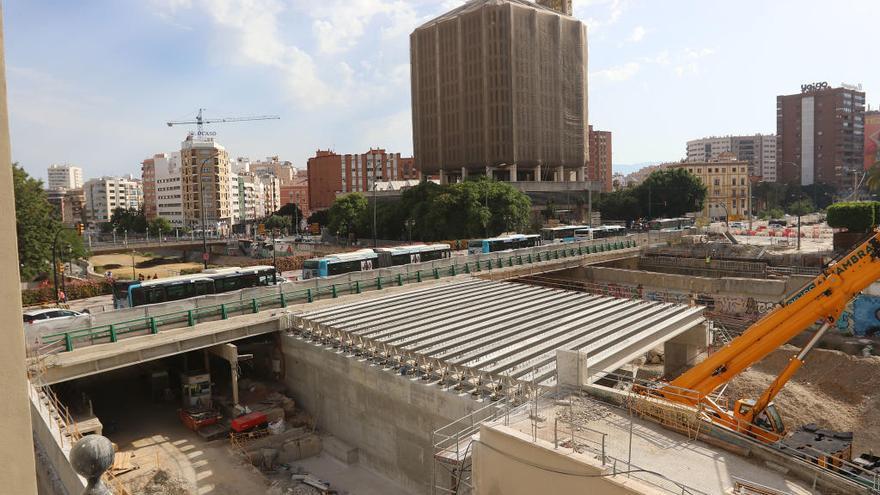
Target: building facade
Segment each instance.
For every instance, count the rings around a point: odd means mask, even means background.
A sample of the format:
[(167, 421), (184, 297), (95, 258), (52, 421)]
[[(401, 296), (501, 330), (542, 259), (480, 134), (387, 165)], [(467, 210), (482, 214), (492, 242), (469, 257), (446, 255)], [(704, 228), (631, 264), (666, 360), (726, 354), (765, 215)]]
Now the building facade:
[(880, 163), (880, 111), (867, 111), (865, 117), (864, 167), (866, 171), (876, 163)]
[(285, 185), (281, 184), (281, 196), (280, 198), (282, 207), (287, 204), (296, 204), (306, 219), (311, 213), (309, 206), (309, 185), (307, 173), (302, 174), (297, 174), (291, 182)]
[(83, 186), (83, 173), (82, 168), (66, 164), (51, 164), (47, 170), (47, 189), (81, 189)]
[(231, 208), (230, 166), (227, 151), (211, 138), (205, 138), (189, 135), (182, 143), (180, 154), (181, 164), (181, 194), (183, 198), (183, 220), (186, 227), (195, 230), (205, 229), (210, 232), (227, 233), (232, 223)]
[(248, 171), (253, 172), (259, 175), (273, 175), (278, 178), (282, 184), (292, 181), (296, 174), (296, 170), (290, 161), (281, 161), (278, 156), (274, 156), (262, 161), (257, 161), (249, 163), (248, 167)]
[(720, 155), (718, 161), (700, 162), (681, 162), (670, 166), (676, 168), (683, 168), (698, 177), (708, 190), (701, 217), (712, 220), (727, 218), (729, 220), (738, 220), (746, 217), (751, 206), (750, 201), (750, 180), (748, 162), (733, 159), (732, 154)]
[(847, 86), (833, 88), (823, 82), (802, 85), (800, 93), (777, 96), (777, 175), (779, 181), (804, 185), (819, 183), (831, 185), (840, 188), (851, 188), (854, 175), (860, 174), (864, 166), (865, 93), (858, 88)]
[(612, 182), (612, 135), (610, 131), (600, 131), (594, 130), (592, 124), (589, 127), (589, 159), (587, 167), (587, 179), (600, 182), (602, 185), (602, 192), (609, 192), (613, 189)]
[(700, 163), (718, 160), (721, 155), (727, 153), (732, 153), (738, 161), (743, 161), (749, 163), (749, 172), (752, 177), (760, 177), (762, 181), (771, 182), (776, 182), (776, 135), (769, 135), (757, 134), (753, 135), (710, 137), (692, 140), (687, 142), (687, 152), (686, 161)]
[(337, 193), (360, 192), (371, 191), (373, 181), (419, 179), (420, 175), (413, 158), (401, 157), (400, 153), (389, 153), (382, 149), (371, 149), (367, 153), (341, 155), (329, 150), (317, 150), (315, 156), (308, 160), (307, 175), (308, 186), (307, 190), (309, 210), (316, 210), (329, 208), (335, 200)]
[(109, 222), (115, 208), (134, 209), (139, 209), (143, 202), (143, 193), (140, 181), (132, 178), (110, 177), (103, 177), (87, 181), (83, 186), (83, 192), (85, 217), (89, 223), (102, 223)]
[(569, 180), (573, 176), (583, 181), (588, 156), (587, 99), (587, 38), (585, 25), (550, 8), (524, 0), (474, 0), (420, 26), (410, 35), (411, 85), (414, 153), (423, 174), (439, 175), (442, 183), (474, 172), (512, 181)]
[(537, 0), (536, 3), (542, 6), (550, 8), (564, 15), (571, 16), (573, 15), (573, 5), (572, 0)]
[(84, 202), (85, 204), (83, 189), (69, 189), (55, 188), (47, 191), (47, 200), (54, 208), (63, 225), (67, 227), (73, 227), (77, 224), (86, 222), (83, 212)]

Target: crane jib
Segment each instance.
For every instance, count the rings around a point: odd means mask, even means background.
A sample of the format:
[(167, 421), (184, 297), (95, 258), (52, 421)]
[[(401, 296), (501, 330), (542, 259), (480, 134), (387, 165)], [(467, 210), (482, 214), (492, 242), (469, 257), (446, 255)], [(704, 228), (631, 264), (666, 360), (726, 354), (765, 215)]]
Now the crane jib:
[[(877, 258), (880, 245), (875, 242), (870, 242), (866, 248), (857, 250), (845, 259), (840, 261), (833, 266), (835, 275), (839, 276), (843, 274), (848, 270), (853, 267), (862, 259), (866, 257), (872, 258), (872, 260)], [(789, 305), (796, 301), (815, 288), (817, 284), (813, 281), (807, 285), (787, 300), (785, 301), (784, 305)]]

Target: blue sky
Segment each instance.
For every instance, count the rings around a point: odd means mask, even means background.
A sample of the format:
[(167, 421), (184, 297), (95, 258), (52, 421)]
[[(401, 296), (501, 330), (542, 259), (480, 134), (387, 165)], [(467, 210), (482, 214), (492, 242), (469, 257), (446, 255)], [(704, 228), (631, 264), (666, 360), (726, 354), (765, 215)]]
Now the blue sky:
[[(49, 163), (68, 162), (84, 167), (87, 176), (140, 174), (140, 161), (154, 153), (178, 149), (187, 129), (164, 126), (165, 121), (192, 118), (202, 106), (209, 117), (279, 114), (282, 120), (217, 125), (218, 139), (235, 156), (263, 157), (277, 154), (301, 167), (316, 148), (331, 148), (341, 152), (362, 152), (372, 145), (407, 154), (412, 152), (408, 36), (417, 25), (459, 4), (457, 0), (3, 0), (13, 157), (34, 175), (42, 178)], [(880, 105), (880, 67), (876, 60), (880, 0), (738, 0), (574, 0), (576, 16), (588, 24), (591, 124), (613, 132), (614, 165), (678, 159), (683, 156), (686, 140), (707, 135), (775, 132), (775, 95), (798, 92), (801, 82), (861, 83), (872, 106)]]

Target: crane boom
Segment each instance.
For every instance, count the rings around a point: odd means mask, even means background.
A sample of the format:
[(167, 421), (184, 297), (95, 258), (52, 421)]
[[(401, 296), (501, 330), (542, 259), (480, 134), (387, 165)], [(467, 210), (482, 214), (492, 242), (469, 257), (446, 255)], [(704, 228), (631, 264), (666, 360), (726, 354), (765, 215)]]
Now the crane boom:
[[(750, 424), (771, 405), (771, 401), (804, 362), (806, 355), (824, 333), (839, 317), (848, 301), (880, 277), (880, 228), (849, 253), (825, 266), (821, 274), (778, 304), (775, 308), (722, 348), (702, 362), (653, 392), (671, 401), (693, 406), (706, 405), (713, 411), (712, 420), (741, 430), (743, 422)], [(822, 321), (822, 327), (804, 348), (798, 353), (757, 401), (739, 399), (732, 413), (721, 408), (708, 397), (714, 390), (813, 325), (816, 321)], [(771, 425), (775, 435), (758, 435), (771, 442), (784, 434), (780, 419), (778, 427)]]
[(197, 131), (200, 136), (203, 132), (203, 126), (206, 124), (223, 123), (247, 121), (268, 120), (276, 120), (281, 118), (275, 115), (265, 115), (241, 117), (233, 117), (209, 119), (203, 118), (203, 109), (201, 107), (198, 114), (194, 120), (170, 121), (166, 122), (166, 125), (170, 127), (176, 125), (197, 125)]

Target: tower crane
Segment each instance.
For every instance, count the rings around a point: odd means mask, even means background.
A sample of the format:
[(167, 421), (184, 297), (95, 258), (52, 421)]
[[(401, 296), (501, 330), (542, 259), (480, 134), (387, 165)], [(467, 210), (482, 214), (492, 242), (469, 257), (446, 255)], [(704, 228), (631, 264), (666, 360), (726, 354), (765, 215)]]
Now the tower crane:
[(267, 115), (243, 117), (233, 117), (209, 119), (203, 118), (203, 108), (200, 108), (195, 120), (170, 121), (165, 124), (170, 127), (176, 125), (190, 125), (195, 124), (197, 127), (197, 136), (204, 136), (203, 125), (208, 124), (248, 121), (265, 120), (276, 120), (281, 118), (276, 115)]

